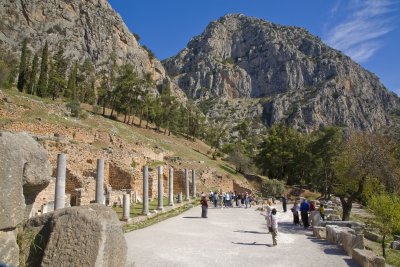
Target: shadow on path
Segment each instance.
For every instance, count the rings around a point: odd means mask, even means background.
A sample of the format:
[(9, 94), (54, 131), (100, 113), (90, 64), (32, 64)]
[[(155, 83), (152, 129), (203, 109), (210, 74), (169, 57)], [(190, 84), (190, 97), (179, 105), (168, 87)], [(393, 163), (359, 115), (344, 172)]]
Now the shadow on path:
[[(319, 244), (325, 254), (330, 255), (341, 256), (346, 257), (348, 256), (343, 249), (334, 244), (330, 243), (329, 241), (313, 237), (308, 236), (307, 238), (314, 243)], [(343, 259), (349, 267), (359, 267), (359, 265), (351, 259)]]
[(243, 245), (254, 246), (264, 246), (273, 247), (273, 245), (269, 244), (256, 243), (256, 242), (249, 243), (237, 242), (230, 242), (233, 244)]
[(186, 216), (181, 218), (192, 219), (207, 219), (202, 217), (198, 216), (200, 217), (192, 216)]
[(244, 233), (259, 234), (268, 234), (266, 232), (252, 231), (238, 230), (237, 230), (233, 232)]
[(311, 228), (307, 229), (304, 229), (304, 227), (297, 225), (292, 224), (294, 223), (287, 222), (283, 222), (278, 224), (278, 231), (284, 233), (295, 234), (299, 234), (308, 236), (312, 236), (312, 230)]

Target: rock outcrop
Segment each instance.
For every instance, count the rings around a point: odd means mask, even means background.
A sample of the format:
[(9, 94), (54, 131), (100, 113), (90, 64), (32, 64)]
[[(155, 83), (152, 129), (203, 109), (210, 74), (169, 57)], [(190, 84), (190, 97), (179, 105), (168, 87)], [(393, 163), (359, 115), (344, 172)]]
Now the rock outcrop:
[(0, 0), (0, 43), (13, 51), (21, 51), (21, 41), (28, 37), (29, 43), (29, 49), (33, 52), (37, 52), (48, 42), (50, 51), (56, 51), (60, 45), (64, 48), (65, 54), (73, 60), (82, 61), (86, 58), (90, 59), (98, 71), (110, 64), (111, 57), (115, 57), (118, 64), (128, 63), (132, 64), (136, 72), (140, 75), (150, 73), (157, 84), (169, 84), (175, 93), (180, 94), (180, 90), (175, 85), (171, 84), (160, 61), (156, 59), (152, 53), (142, 47), (124, 23), (122, 19), (112, 8), (106, 0), (59, 0), (51, 1), (29, 0)]
[(380, 82), (378, 77), (363, 68), (341, 52), (331, 48), (302, 28), (282, 26), (259, 19), (238, 14), (230, 14), (210, 23), (202, 34), (192, 39), (184, 50), (163, 62), (167, 72), (184, 91), (190, 97), (199, 101), (217, 98), (231, 99), (236, 98), (258, 98), (263, 111), (256, 119), (262, 119), (266, 127), (282, 121), (305, 131), (317, 129), (323, 125), (339, 125), (357, 129), (374, 130), (391, 124), (391, 112), (399, 107), (398, 97), (387, 90)]
[(26, 225), (21, 239), (22, 247), (27, 249), (22, 251), (23, 261), (30, 266), (125, 266), (127, 247), (120, 223), (116, 214), (111, 208), (98, 204), (92, 204), (87, 206), (66, 208), (50, 213), (30, 219)]
[(31, 137), (25, 133), (20, 133), (14, 134), (6, 132), (0, 132), (0, 211), (0, 263), (4, 262), (5, 264), (18, 265), (18, 247), (16, 241), (16, 227), (28, 218), (34, 201), (38, 193), (48, 185), (51, 171), (50, 164), (47, 158), (47, 152)]

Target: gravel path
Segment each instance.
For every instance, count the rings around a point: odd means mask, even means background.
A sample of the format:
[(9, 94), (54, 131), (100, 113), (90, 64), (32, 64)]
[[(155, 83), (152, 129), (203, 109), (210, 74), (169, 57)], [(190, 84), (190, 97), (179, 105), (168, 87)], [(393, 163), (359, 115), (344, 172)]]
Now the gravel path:
[(346, 255), (342, 249), (323, 240), (313, 238), (311, 230), (304, 230), (300, 227), (293, 226), (290, 212), (282, 213), (281, 206), (277, 205), (279, 220), (278, 246), (272, 248), (272, 237), (267, 232), (264, 216), (253, 208), (246, 209), (242, 208), (217, 209), (209, 208), (208, 219), (200, 218), (201, 208), (196, 207), (178, 216), (146, 228), (125, 234), (128, 247), (128, 266), (142, 267), (185, 266), (247, 266), (304, 266), (333, 267), (346, 266), (358, 266)]

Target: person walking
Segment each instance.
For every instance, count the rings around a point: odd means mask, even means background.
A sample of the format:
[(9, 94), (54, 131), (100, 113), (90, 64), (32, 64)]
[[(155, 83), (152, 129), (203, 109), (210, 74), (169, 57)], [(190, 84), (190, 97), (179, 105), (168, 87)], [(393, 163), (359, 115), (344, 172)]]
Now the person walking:
[(282, 199), (283, 211), (286, 212), (287, 212), (287, 200), (286, 196), (282, 196), (282, 197), (281, 201)]
[(217, 208), (218, 206), (218, 193), (216, 192), (214, 192), (213, 197), (214, 203), (214, 207)]
[(303, 199), (303, 201), (300, 206), (301, 217), (303, 225), (305, 229), (309, 227), (308, 214), (310, 208), (308, 203), (306, 199)]
[(208, 218), (207, 214), (208, 212), (208, 202), (205, 194), (202, 194), (201, 197), (200, 203), (202, 207), (202, 211), (201, 216), (203, 218)]
[(293, 214), (293, 221), (294, 225), (300, 225), (299, 214), (300, 207), (299, 206), (297, 202), (298, 201), (295, 201), (293, 206), (291, 210)]
[(271, 230), (270, 226), (271, 224), (271, 219), (272, 209), (273, 209), (271, 205), (272, 205), (271, 201), (269, 200), (267, 201), (266, 210), (266, 219), (269, 232), (270, 234)]
[(249, 196), (247, 192), (245, 194), (245, 208), (247, 209), (248, 208), (249, 200)]
[(271, 219), (270, 227), (271, 235), (272, 233), (273, 246), (277, 246), (277, 242), (278, 228), (278, 219), (276, 213), (277, 215), (277, 210), (274, 208), (273, 208), (270, 215)]
[(325, 220), (325, 212), (324, 205), (322, 204), (320, 204), (319, 210), (318, 208), (321, 217), (324, 222)]

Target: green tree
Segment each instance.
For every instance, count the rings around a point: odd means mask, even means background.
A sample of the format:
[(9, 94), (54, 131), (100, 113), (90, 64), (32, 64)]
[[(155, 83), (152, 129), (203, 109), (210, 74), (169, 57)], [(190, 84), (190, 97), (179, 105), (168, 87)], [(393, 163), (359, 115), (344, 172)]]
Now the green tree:
[(36, 90), (36, 86), (38, 69), (38, 59), (39, 61), (38, 55), (36, 52), (32, 62), (32, 69), (30, 73), (30, 76), (28, 85), (27, 89), (28, 93), (34, 95)]
[(378, 228), (380, 233), (382, 236), (382, 252), (384, 257), (386, 257), (386, 253), (385, 249), (386, 247), (385, 242), (386, 238), (390, 236), (393, 232), (400, 231), (400, 197), (395, 193), (389, 194), (382, 192), (377, 194), (373, 194), (368, 201), (367, 206), (370, 210), (375, 216), (373, 221), (374, 226)]
[(252, 162), (250, 157), (246, 154), (246, 152), (244, 148), (241, 144), (237, 143), (233, 144), (229, 152), (227, 160), (231, 163), (235, 165), (236, 171), (237, 172), (244, 174), (249, 172), (250, 171)]
[(337, 156), (339, 152), (339, 147), (341, 146), (343, 139), (343, 135), (341, 130), (337, 128), (333, 127), (328, 127), (316, 132), (315, 137), (310, 144), (310, 149), (312, 153), (313, 157), (313, 175), (319, 177), (323, 177), (322, 182), (321, 179), (315, 180), (314, 178), (315, 183), (320, 184), (319, 189), (326, 198), (329, 199), (332, 192), (333, 185), (335, 180), (335, 170), (333, 164), (334, 160)]
[(342, 204), (343, 211), (342, 220), (349, 220), (353, 202), (361, 198), (365, 190), (366, 185), (373, 179), (376, 179), (382, 183), (387, 190), (399, 190), (399, 176), (398, 162), (394, 156), (394, 151), (395, 145), (388, 139), (378, 134), (358, 133), (353, 134), (345, 141), (339, 154), (335, 159), (334, 166), (336, 173), (336, 180), (334, 188), (335, 195), (339, 197)]
[(28, 43), (27, 39), (24, 39), (22, 46), (21, 55), (20, 59), (19, 70), (17, 86), (18, 90), (21, 92), (23, 91), (26, 85), (27, 79), (28, 79), (27, 74), (28, 69), (27, 58), (28, 54), (27, 47), (27, 43)]
[(285, 189), (284, 182), (276, 179), (268, 179), (264, 178), (261, 185), (261, 192), (263, 196), (268, 197), (274, 197), (281, 196), (284, 192)]
[(80, 65), (77, 77), (77, 86), (78, 84), (77, 90), (78, 94), (77, 94), (79, 102), (84, 103), (94, 104), (95, 102), (95, 71), (92, 63), (90, 59), (85, 59), (84, 64)]
[(48, 88), (48, 45), (47, 40), (42, 51), (41, 65), (39, 78), (37, 88), (37, 95), (41, 97), (46, 97), (48, 94), (47, 90)]
[(58, 97), (65, 95), (67, 86), (67, 82), (65, 78), (66, 77), (66, 73), (68, 69), (68, 62), (64, 54), (64, 50), (61, 45), (55, 54), (54, 53), (53, 59), (49, 62), (51, 62), (51, 69), (49, 77), (49, 82), (48, 91), (54, 101)]
[(79, 65), (77, 61), (75, 61), (71, 70), (70, 71), (67, 84), (67, 88), (65, 96), (73, 100), (77, 100), (77, 81), (78, 69)]

